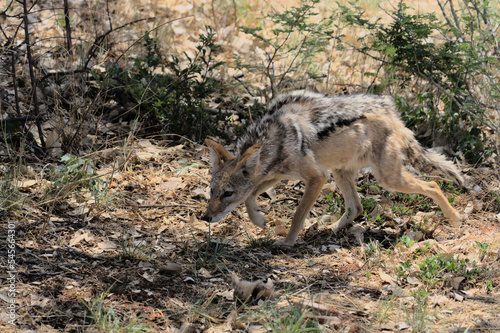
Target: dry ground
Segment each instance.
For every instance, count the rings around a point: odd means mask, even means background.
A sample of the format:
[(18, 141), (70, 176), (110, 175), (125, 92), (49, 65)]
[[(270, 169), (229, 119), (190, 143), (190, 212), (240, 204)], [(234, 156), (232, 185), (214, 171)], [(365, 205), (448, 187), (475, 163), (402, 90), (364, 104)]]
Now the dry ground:
[[(453, 332), (488, 332), (500, 330), (500, 182), (498, 166), (490, 164), (476, 168), (460, 166), (467, 178), (468, 189), (462, 191), (443, 183), (446, 194), (465, 218), (462, 227), (452, 228), (432, 202), (420, 197), (389, 194), (379, 188), (369, 174), (361, 172), (358, 180), (359, 192), (370, 211), (347, 230), (334, 235), (328, 228), (341, 211), (334, 180), (327, 183), (311, 214), (295, 248), (274, 247), (272, 243), (286, 231), (303, 191), (302, 183), (282, 182), (275, 190), (260, 197), (259, 202), (269, 221), (269, 228), (263, 232), (249, 222), (243, 207), (238, 208), (219, 223), (210, 225), (198, 220), (205, 206), (210, 175), (205, 147), (190, 143), (173, 147), (171, 142), (130, 138), (98, 152), (81, 151), (82, 161), (93, 161), (102, 180), (97, 196), (75, 184), (57, 184), (60, 191), (47, 196), (49, 170), (57, 170), (59, 164), (27, 159), (15, 167), (16, 173), (10, 188), (1, 188), (2, 198), (16, 195), (18, 205), (1, 215), (0, 233), (6, 235), (15, 230), (16, 281), (9, 280), (9, 242), (0, 242), (0, 332), (126, 332), (151, 330), (161, 332), (290, 332), (387, 332), (404, 331)], [(198, 34), (205, 23), (215, 26), (223, 46), (220, 58), (230, 61), (234, 52), (243, 55), (253, 52), (252, 40), (237, 31), (237, 26), (255, 24), (253, 20), (269, 4), (265, 2), (228, 2), (200, 1), (197, 6), (181, 1), (124, 2), (109, 3), (115, 27), (135, 19), (163, 14), (169, 19), (185, 17), (155, 32), (170, 47), (182, 51), (195, 48)], [(62, 30), (54, 23), (59, 12), (51, 1), (39, 1), (40, 9), (30, 19), (40, 24), (38, 52), (42, 66), (49, 71), (76, 69), (81, 62), (79, 56), (57, 58)], [(378, 67), (350, 50), (332, 55), (332, 82), (364, 87), (373, 79), (362, 76), (365, 70)], [(125, 59), (134, 59), (134, 48), (130, 48), (142, 35), (141, 29), (151, 29), (157, 23), (142, 22), (113, 36), (114, 49), (96, 54), (94, 66), (97, 71), (126, 52)], [(101, 34), (109, 29), (109, 21), (98, 2), (84, 2), (75, 39)], [(244, 281), (273, 284), (274, 294), (264, 300), (234, 305), (232, 272)], [(104, 122), (98, 137), (89, 134), (81, 140), (91, 146), (110, 139), (109, 132), (122, 133), (130, 130), (129, 123)], [(57, 130), (60, 121), (68, 126), (65, 131), (77, 130), (80, 123), (67, 122), (62, 110), (62, 116), (44, 124), (45, 134)], [(79, 116), (87, 111), (88, 99), (81, 98), (79, 85), (66, 84), (76, 89), (72, 112)], [(0, 89), (6, 100), (13, 96), (10, 78), (0, 75)], [(10, 282), (15, 282), (15, 325), (10, 325)], [(227, 78), (239, 73), (226, 65), (219, 75)], [(40, 103), (51, 105), (53, 114), (67, 106), (50, 104), (50, 96)], [(29, 96), (20, 96), (21, 106), (29, 109)], [(0, 171), (3, 178), (13, 165), (5, 163)], [(234, 11), (245, 14), (234, 21)], [(2, 149), (2, 161), (10, 161)], [(425, 9), (430, 1), (419, 2)], [(377, 0), (368, 4), (376, 9)], [(443, 259), (431, 261), (438, 254)]]
[[(454, 204), (466, 218), (462, 228), (451, 228), (434, 205), (424, 215), (428, 216), (427, 232), (419, 243), (405, 245), (399, 238), (417, 229), (415, 221), (422, 221), (422, 200), (405, 200), (380, 192), (369, 175), (360, 175), (359, 184), (362, 197), (375, 199), (378, 219), (362, 218), (350, 229), (335, 235), (328, 230), (328, 222), (313, 224), (319, 220), (324, 221), (329, 202), (320, 199), (312, 211), (307, 228), (294, 248), (280, 248), (272, 245), (292, 216), (301, 194), (302, 184), (284, 183), (278, 185), (272, 199), (261, 196), (260, 203), (270, 221), (269, 229), (261, 232), (249, 222), (242, 206), (222, 221), (210, 226), (197, 219), (203, 211), (209, 179), (208, 161), (203, 148), (180, 146), (167, 148), (144, 141), (137, 142), (131, 150), (128, 170), (114, 173), (107, 205), (102, 211), (95, 210), (84, 193), (76, 193), (66, 200), (49, 216), (35, 209), (8, 217), (15, 222), (18, 272), (16, 284), (16, 327), (19, 332), (31, 329), (37, 332), (92, 332), (97, 329), (91, 318), (98, 310), (89, 311), (86, 304), (105, 304), (101, 316), (114, 308), (122, 324), (133, 318), (157, 331), (207, 332), (240, 331), (245, 332), (292, 331), (283, 318), (297, 316), (294, 321), (310, 321), (326, 332), (385, 331), (410, 330), (421, 321), (433, 332), (489, 331), (500, 328), (499, 203), (484, 190), (469, 194), (463, 192), (456, 196)], [(274, 295), (265, 302), (250, 304), (235, 311), (231, 282), (231, 271), (248, 281), (273, 279)], [(469, 259), (467, 268), (446, 276), (442, 271), (435, 285), (425, 283), (416, 264), (437, 253)], [(498, 186), (498, 175), (491, 170), (470, 170), (470, 186)], [(422, 320), (411, 316), (417, 308), (411, 290), (426, 288), (429, 294)], [(409, 259), (411, 264), (408, 276), (397, 275), (397, 266)], [(22, 191), (36, 193), (39, 183), (25, 181)], [(402, 205), (412, 209), (412, 213), (392, 213), (390, 208)], [(2, 306), (2, 331), (15, 331), (5, 323), (6, 309)], [(459, 279), (475, 268), (481, 272), (473, 278)], [(476, 241), (490, 245), (482, 256)], [(113, 167), (102, 159), (102, 173)], [(325, 185), (324, 195), (334, 189), (333, 182)], [(40, 228), (47, 223), (45, 233), (39, 238)], [(7, 258), (6, 247), (2, 246), (2, 258)], [(0, 294), (5, 298), (7, 293), (5, 284)], [(289, 328), (272, 329), (281, 325)], [(486, 280), (492, 284), (489, 291)]]

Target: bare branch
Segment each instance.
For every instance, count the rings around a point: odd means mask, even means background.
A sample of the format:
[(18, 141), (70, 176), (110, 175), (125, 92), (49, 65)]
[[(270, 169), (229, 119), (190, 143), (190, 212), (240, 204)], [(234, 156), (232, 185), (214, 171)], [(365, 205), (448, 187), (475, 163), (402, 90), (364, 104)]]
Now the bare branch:
[(457, 15), (453, 5), (453, 1), (448, 1), (450, 5), (450, 9), (453, 16), (455, 22), (454, 27), (459, 31), (461, 35), (463, 40), (465, 40), (463, 31), (461, 30), (460, 25), (460, 21)]
[(64, 10), (65, 22), (66, 40), (66, 44), (68, 52), (71, 52), (72, 48), (72, 47), (71, 26), (69, 14), (69, 9), (68, 0), (64, 0)]
[(23, 18), (25, 33), (25, 40), (27, 47), (26, 54), (27, 54), (30, 77), (32, 87), (32, 98), (35, 114), (37, 118), (36, 124), (38, 131), (40, 141), (42, 148), (46, 148), (45, 141), (43, 135), (43, 131), (41, 126), (41, 122), (39, 118), (39, 109), (37, 93), (37, 81), (36, 76), (34, 70), (34, 66), (31, 48), (30, 43), (30, 37), (29, 26), (27, 0), (23, 0)]

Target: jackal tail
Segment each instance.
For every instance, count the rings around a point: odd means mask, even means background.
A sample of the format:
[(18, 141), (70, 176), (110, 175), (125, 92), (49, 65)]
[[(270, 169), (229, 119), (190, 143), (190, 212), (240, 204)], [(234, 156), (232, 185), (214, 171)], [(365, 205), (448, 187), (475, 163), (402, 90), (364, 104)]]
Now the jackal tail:
[(404, 142), (405, 140), (406, 151), (409, 162), (417, 169), (425, 173), (434, 174), (438, 174), (449, 177), (457, 184), (462, 187), (464, 186), (464, 179), (456, 166), (453, 162), (448, 160), (442, 155), (432, 150), (422, 147), (415, 138), (413, 134), (410, 130), (405, 129)]

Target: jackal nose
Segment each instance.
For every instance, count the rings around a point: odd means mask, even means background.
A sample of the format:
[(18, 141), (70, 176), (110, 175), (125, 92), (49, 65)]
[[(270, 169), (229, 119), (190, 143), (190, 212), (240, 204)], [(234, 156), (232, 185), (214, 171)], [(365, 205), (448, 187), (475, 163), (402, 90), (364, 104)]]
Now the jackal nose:
[(207, 222), (210, 223), (212, 222), (213, 218), (211, 216), (205, 215), (202, 217), (202, 220)]

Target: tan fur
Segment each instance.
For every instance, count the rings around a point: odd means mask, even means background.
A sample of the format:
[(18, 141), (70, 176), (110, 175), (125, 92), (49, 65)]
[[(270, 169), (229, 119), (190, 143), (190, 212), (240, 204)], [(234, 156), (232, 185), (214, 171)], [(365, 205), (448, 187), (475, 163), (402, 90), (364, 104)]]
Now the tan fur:
[(231, 154), (219, 144), (211, 140), (205, 142), (211, 149), (213, 167), (211, 186), (212, 195), (203, 219), (210, 222), (216, 222), (243, 201), (246, 205), (250, 220), (261, 228), (266, 227), (266, 221), (256, 202), (257, 196), (283, 179), (301, 179), (305, 184), (305, 192), (292, 220), (291, 228), (283, 244), (290, 245), (294, 244), (309, 212), (315, 202), (330, 171), (344, 197), (346, 208), (345, 213), (333, 227), (335, 231), (341, 230), (362, 213), (362, 206), (356, 190), (355, 178), (359, 169), (369, 165), (379, 184), (387, 189), (407, 193), (418, 193), (432, 198), (440, 207), (452, 225), (459, 225), (461, 218), (445, 197), (436, 183), (423, 181), (412, 176), (403, 166), (407, 162), (427, 172), (434, 172), (449, 176), (459, 184), (463, 184), (463, 179), (455, 166), (441, 155), (421, 147), (399, 118), (393, 102), (387, 96), (359, 95), (340, 97), (329, 97), (305, 91), (298, 91), (282, 95), (270, 103), (268, 114), (250, 128), (245, 136), (238, 142), (236, 155)]

